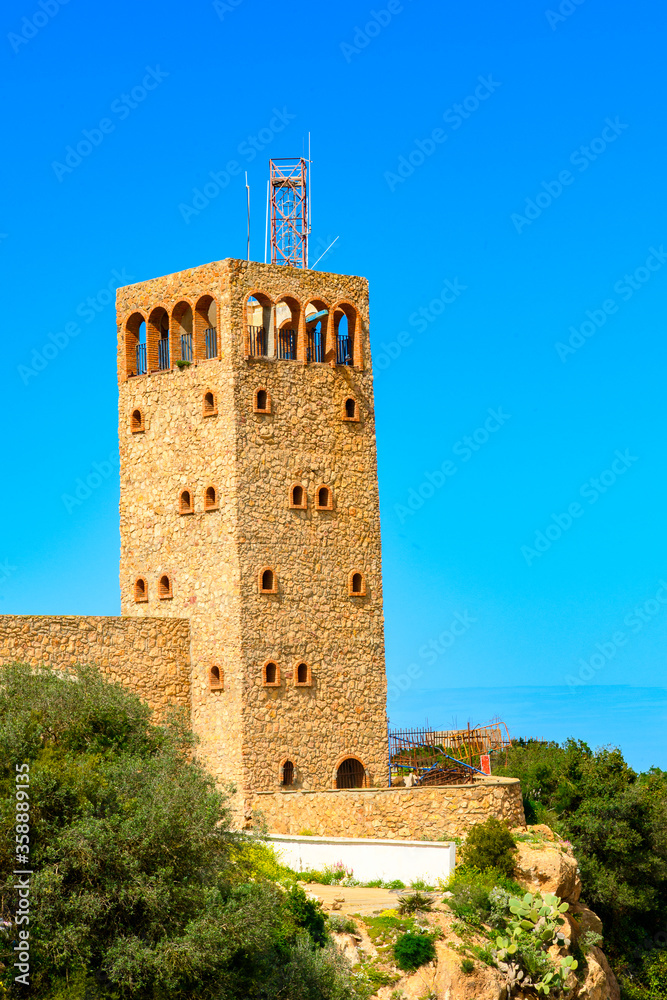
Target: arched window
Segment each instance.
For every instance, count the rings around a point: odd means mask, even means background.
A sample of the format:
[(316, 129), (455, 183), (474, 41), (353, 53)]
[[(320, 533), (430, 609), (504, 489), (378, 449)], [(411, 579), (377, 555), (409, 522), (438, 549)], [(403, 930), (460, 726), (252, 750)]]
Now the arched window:
[(149, 316), (147, 337), (148, 345), (148, 372), (170, 370), (170, 344), (169, 315), (164, 307), (156, 307)]
[(336, 783), (336, 787), (340, 789), (351, 788), (360, 788), (365, 786), (365, 770), (363, 764), (357, 758), (349, 757), (343, 760), (337, 768)]
[(211, 690), (224, 690), (224, 675), (220, 668), (216, 664), (209, 669), (209, 686)]
[(125, 331), (126, 376), (129, 377), (147, 374), (146, 331), (145, 319), (141, 313), (136, 312), (131, 315), (127, 321)]
[(256, 391), (254, 399), (254, 412), (258, 413), (267, 414), (271, 413), (271, 399), (270, 395), (266, 389), (262, 388)]
[(215, 395), (212, 391), (207, 391), (203, 398), (203, 415), (206, 417), (217, 415), (218, 412), (217, 407), (217, 403)]
[(268, 348), (269, 334), (271, 325), (272, 307), (271, 300), (261, 293), (255, 292), (247, 298), (245, 306), (245, 357), (265, 357), (269, 353)]
[(303, 510), (307, 508), (307, 493), (301, 484), (296, 484), (291, 487), (290, 496), (290, 507), (293, 509), (299, 509)]
[(347, 303), (342, 303), (334, 309), (334, 331), (336, 346), (336, 364), (350, 366), (356, 365), (361, 368), (361, 357), (357, 340), (357, 327), (358, 323), (356, 309)]
[(277, 593), (277, 580), (274, 571), (270, 568), (264, 568), (260, 573), (259, 581), (260, 585), (260, 592), (266, 594), (273, 593)]
[(130, 423), (131, 431), (133, 433), (140, 433), (145, 431), (145, 426), (143, 413), (139, 408), (132, 411)]
[(137, 578), (134, 584), (134, 601), (137, 603), (143, 603), (148, 601), (148, 592), (146, 580), (143, 578)]
[(172, 585), (171, 578), (166, 573), (160, 577), (158, 587), (158, 595), (160, 599), (172, 599)]
[(333, 497), (332, 492), (329, 487), (323, 485), (318, 488), (316, 494), (316, 510), (329, 510), (333, 509)]
[(353, 571), (350, 575), (348, 581), (348, 592), (349, 596), (366, 596), (366, 588), (364, 576), (360, 571)]
[(295, 685), (298, 686), (311, 686), (312, 681), (311, 676), (311, 670), (309, 665), (305, 662), (301, 662), (296, 665), (294, 673)]
[(285, 787), (292, 786), (294, 783), (294, 765), (292, 761), (287, 760), (282, 764), (281, 771), (281, 785)]
[(345, 400), (344, 407), (344, 414), (343, 419), (349, 421), (357, 421), (359, 420), (357, 403), (355, 399), (350, 397)]
[(276, 358), (284, 360), (297, 360), (297, 346), (300, 310), (299, 303), (290, 296), (275, 304)]
[(189, 490), (184, 490), (180, 493), (179, 500), (179, 512), (181, 515), (192, 514), (194, 511), (192, 496)]
[(204, 505), (206, 510), (213, 510), (218, 508), (218, 499), (215, 487), (209, 486), (205, 492)]
[(217, 315), (217, 305), (215, 299), (209, 295), (204, 295), (198, 301), (195, 308), (195, 360), (202, 360), (218, 358)]
[(305, 312), (307, 343), (307, 362), (323, 362), (331, 359), (327, 357), (327, 335), (329, 311), (324, 301), (314, 300), (306, 305)]
[(174, 307), (172, 315), (175, 343), (175, 350), (179, 356), (176, 362), (180, 367), (194, 362), (193, 321), (193, 311), (190, 303), (182, 301)]
[(264, 664), (263, 671), (263, 686), (280, 686), (280, 673), (278, 665), (273, 661), (268, 661)]

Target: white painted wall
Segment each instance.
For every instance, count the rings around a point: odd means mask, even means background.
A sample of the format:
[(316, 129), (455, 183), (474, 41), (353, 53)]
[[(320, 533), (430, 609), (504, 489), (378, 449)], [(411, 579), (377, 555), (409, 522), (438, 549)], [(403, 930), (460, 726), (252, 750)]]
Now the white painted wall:
[(419, 878), (435, 886), (438, 878), (445, 879), (454, 871), (457, 850), (453, 843), (439, 843), (405, 840), (311, 837), (271, 834), (266, 839), (279, 855), (282, 862), (298, 872), (308, 869), (321, 870), (325, 867), (342, 862), (348, 872), (352, 871), (355, 879), (364, 882), (380, 879), (387, 881), (399, 879), (408, 885)]

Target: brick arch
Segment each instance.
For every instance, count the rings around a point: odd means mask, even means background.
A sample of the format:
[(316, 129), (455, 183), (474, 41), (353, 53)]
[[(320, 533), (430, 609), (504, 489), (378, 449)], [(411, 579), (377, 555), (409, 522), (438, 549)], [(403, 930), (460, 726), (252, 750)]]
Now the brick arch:
[[(343, 316), (347, 317), (348, 335), (350, 342), (350, 354), (353, 366), (363, 370), (363, 357), (361, 331), (361, 319), (359, 311), (356, 306), (345, 299), (336, 303), (331, 311), (333, 318), (332, 324), (334, 341), (337, 341), (339, 324)], [(333, 361), (336, 363), (337, 357)]]
[[(295, 330), (295, 360), (306, 361), (306, 335), (304, 310), (299, 300), (289, 292), (278, 296), (275, 301), (274, 310), (274, 318), (276, 355), (281, 356), (280, 343), (280, 332), (282, 331), (285, 339), (287, 330)], [(278, 322), (278, 309), (281, 304), (285, 304), (291, 313), (291, 319)], [(287, 342), (283, 338), (283, 343)]]
[[(285, 787), (295, 786), (297, 779), (297, 769), (294, 758), (295, 754), (284, 754), (280, 759), (278, 767), (278, 784)], [(287, 763), (291, 763), (292, 767), (292, 780), (285, 784), (284, 779), (284, 768)]]
[[(307, 360), (312, 361), (320, 360), (329, 363), (334, 355), (334, 343), (332, 333), (333, 329), (332, 316), (329, 303), (321, 297), (315, 297), (308, 300), (304, 305), (304, 321), (306, 328), (306, 340)], [(329, 315), (318, 321), (321, 329), (321, 358), (317, 357), (317, 346), (312, 335), (315, 331), (317, 324), (313, 324), (313, 329), (309, 328), (306, 318), (306, 313), (309, 306), (314, 307), (315, 311), (329, 310)]]
[(194, 361), (194, 325), (195, 301), (185, 297), (180, 299), (171, 308), (171, 351), (174, 362), (177, 360)]
[[(265, 356), (270, 353), (269, 347), (273, 333), (273, 301), (270, 296), (258, 290), (252, 290), (245, 296), (243, 304), (244, 357)], [(249, 304), (251, 298), (256, 300), (260, 308)]]
[[(219, 305), (215, 296), (207, 293), (198, 298), (194, 311), (194, 360), (207, 360), (206, 330), (211, 329), (211, 307), (215, 305), (214, 313), (215, 317), (216, 342), (219, 332)], [(216, 343), (215, 352), (210, 355), (214, 357), (219, 357), (219, 347)]]
[[(147, 323), (147, 366), (149, 374), (162, 368), (164, 370), (171, 367), (171, 349), (169, 333), (170, 323), (170, 313), (166, 305), (159, 303), (151, 308)], [(158, 345), (161, 340), (166, 340), (167, 348), (161, 359)], [(166, 338), (162, 335), (166, 333)]]
[(140, 328), (142, 323), (147, 325), (147, 318), (145, 314), (139, 310), (135, 310), (126, 318), (123, 324), (125, 347), (125, 352), (126, 378), (137, 374), (137, 353), (136, 349), (140, 342)]
[[(339, 757), (333, 770), (332, 777), (332, 784), (333, 788), (346, 787), (369, 787), (369, 778), (367, 770), (363, 762), (359, 756), (354, 753), (345, 753)], [(339, 770), (342, 764), (347, 760), (354, 761), (358, 764), (363, 772), (362, 785), (343, 786), (338, 784)]]

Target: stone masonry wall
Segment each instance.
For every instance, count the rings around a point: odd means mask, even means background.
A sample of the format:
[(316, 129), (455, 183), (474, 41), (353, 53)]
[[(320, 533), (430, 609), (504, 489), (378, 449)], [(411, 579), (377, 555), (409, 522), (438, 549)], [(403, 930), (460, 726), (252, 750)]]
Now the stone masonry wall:
[(483, 822), (492, 815), (514, 827), (525, 825), (520, 783), (517, 779), (490, 778), (471, 785), (435, 786), (424, 788), (385, 788), (342, 790), (323, 792), (293, 791), (261, 792), (246, 796), (245, 809), (246, 823), (256, 825), (263, 820), (271, 833), (298, 834), (305, 830), (315, 836), (337, 836), (398, 839), (444, 839), (461, 836), (475, 823)]
[[(331, 788), (338, 762), (349, 754), (362, 760), (371, 784), (383, 768), (386, 754), (385, 682), (378, 496), (368, 330), (367, 282), (361, 278), (227, 260), (119, 289), (118, 306), (121, 491), (121, 594), (123, 615), (190, 618), (192, 634), (192, 717), (208, 767), (221, 780), (231, 780), (244, 788), (278, 788), (283, 760), (292, 759), (298, 788)], [(247, 358), (245, 302), (251, 292), (275, 302), (285, 295), (300, 306), (299, 361)], [(313, 299), (327, 307), (348, 302), (357, 312), (355, 367), (305, 362), (305, 305)], [(158, 305), (171, 315), (172, 370), (126, 378), (126, 324), (134, 312), (148, 319)], [(175, 368), (173, 351), (179, 349), (173, 310), (182, 301), (194, 307), (202, 295), (211, 295), (217, 304), (218, 359), (199, 360), (186, 370)], [(322, 483), (334, 490), (333, 511), (314, 511), (314, 490)], [(308, 510), (289, 510), (289, 488), (297, 481), (308, 490)], [(258, 573), (266, 565), (277, 573), (278, 593), (259, 594)], [(365, 573), (367, 596), (349, 598), (346, 584), (351, 570)], [(262, 684), (262, 666), (270, 658), (280, 665), (281, 684), (271, 689)], [(302, 660), (312, 667), (312, 687), (295, 687), (294, 665)], [(254, 413), (254, 393), (259, 387), (270, 390), (271, 414)], [(344, 400), (352, 394), (359, 404), (359, 422), (342, 421)], [(189, 489), (196, 503), (193, 515), (178, 514), (180, 490)], [(139, 575), (148, 581), (148, 602), (135, 603), (132, 584)], [(224, 671), (224, 690), (210, 690), (209, 673), (212, 664)], [(160, 599), (157, 589), (161, 574), (168, 573), (174, 587), (170, 599)], [(129, 422), (136, 407), (145, 415), (145, 431), (133, 434)], [(202, 397), (209, 390), (216, 395), (217, 415), (205, 416)], [(204, 492), (212, 484), (218, 493), (217, 510), (204, 510)]]
[(189, 622), (179, 619), (59, 616), (0, 616), (0, 666), (16, 662), (66, 669), (74, 665), (95, 665), (111, 679), (132, 689), (158, 713), (173, 704), (190, 708), (190, 641)]

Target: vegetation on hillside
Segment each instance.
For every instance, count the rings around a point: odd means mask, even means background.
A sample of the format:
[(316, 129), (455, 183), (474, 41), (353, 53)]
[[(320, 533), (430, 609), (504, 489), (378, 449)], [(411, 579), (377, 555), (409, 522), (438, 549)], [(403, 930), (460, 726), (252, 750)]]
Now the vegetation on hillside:
[(227, 1000), (288, 997), (292, 1000), (351, 1000), (358, 995), (350, 969), (330, 943), (321, 909), (294, 882), (294, 875), (276, 864), (274, 854), (250, 839), (231, 832), (227, 802), (194, 757), (193, 737), (177, 716), (165, 727), (151, 723), (149, 709), (133, 694), (88, 669), (78, 669), (73, 679), (20, 666), (4, 669), (0, 704), (0, 907), (0, 996), (23, 997), (27, 988), (14, 982), (17, 894), (15, 883), (15, 778), (17, 766), (29, 765), (30, 864), (30, 993), (46, 1000), (123, 1000), (127, 998)]
[(507, 762), (493, 768), (495, 774), (520, 778), (528, 823), (545, 823), (572, 843), (580, 867), (584, 899), (603, 920), (606, 950), (621, 982), (626, 1000), (667, 1000), (667, 784), (667, 773), (656, 768), (639, 774), (628, 766), (618, 748), (601, 748), (595, 751), (581, 741), (569, 740), (563, 744), (519, 741), (509, 752)]

